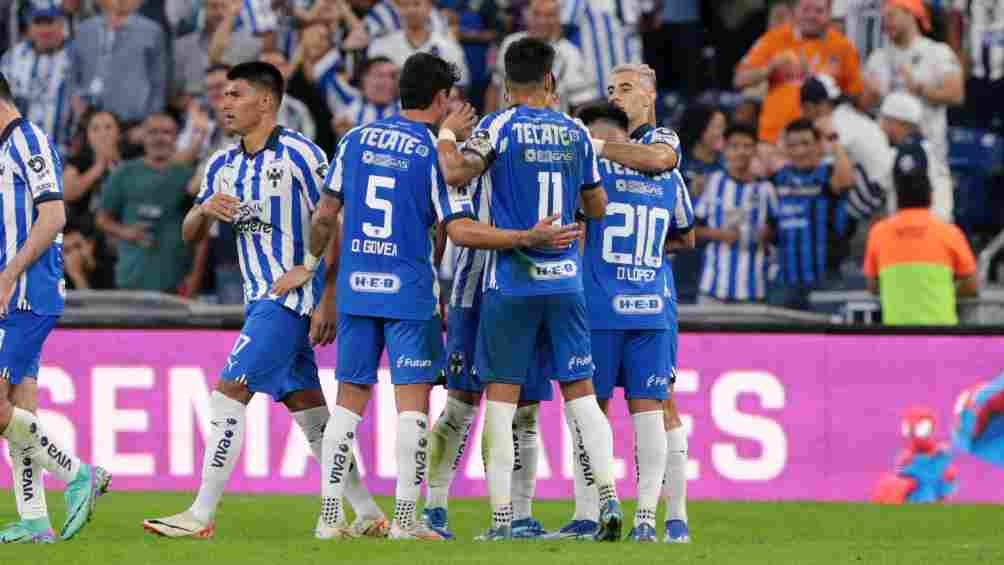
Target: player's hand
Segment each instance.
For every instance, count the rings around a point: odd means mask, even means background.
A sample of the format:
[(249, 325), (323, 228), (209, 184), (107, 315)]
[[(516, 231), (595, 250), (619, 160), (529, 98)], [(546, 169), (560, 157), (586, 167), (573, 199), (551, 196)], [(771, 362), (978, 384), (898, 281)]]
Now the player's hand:
[(16, 286), (16, 280), (7, 275), (6, 271), (0, 274), (0, 318), (6, 318), (8, 313), (8, 307)]
[(454, 132), (459, 140), (463, 140), (470, 136), (473, 129), (477, 122), (477, 116), (473, 106), (465, 102), (459, 110), (450, 113), (442, 123), (441, 128), (450, 130)]
[(580, 237), (581, 228), (578, 222), (563, 226), (553, 224), (561, 218), (559, 213), (540, 220), (527, 234), (526, 247), (539, 248), (566, 249)]
[(201, 209), (210, 216), (218, 220), (229, 223), (233, 222), (238, 211), (240, 200), (234, 196), (220, 193), (216, 193), (201, 205)]
[(271, 289), (271, 293), (280, 297), (295, 289), (302, 287), (313, 278), (314, 272), (309, 270), (301, 264), (294, 267), (275, 281)]
[(321, 300), (321, 302), (312, 314), (309, 335), (312, 346), (327, 346), (334, 342), (337, 332), (337, 309), (335, 299)]

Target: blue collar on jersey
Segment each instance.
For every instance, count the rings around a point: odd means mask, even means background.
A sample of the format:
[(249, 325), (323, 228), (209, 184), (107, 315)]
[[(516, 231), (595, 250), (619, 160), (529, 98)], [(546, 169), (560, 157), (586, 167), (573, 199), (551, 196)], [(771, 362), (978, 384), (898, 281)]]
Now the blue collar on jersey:
[[(261, 151), (269, 149), (273, 151), (278, 151), (279, 147), (279, 139), (284, 127), (277, 125), (272, 131)], [(249, 157), (251, 157), (257, 154), (249, 154), (246, 149), (243, 142), (243, 138), (241, 138), (239, 142), (242, 152)]]
[(19, 127), (21, 123), (25, 121), (23, 117), (17, 117), (8, 124), (5, 128), (0, 135), (0, 145), (3, 145), (9, 138), (13, 131)]
[(643, 139), (646, 134), (655, 129), (653, 125), (647, 123), (640, 126), (636, 129), (630, 134), (630, 138), (634, 140), (639, 140)]

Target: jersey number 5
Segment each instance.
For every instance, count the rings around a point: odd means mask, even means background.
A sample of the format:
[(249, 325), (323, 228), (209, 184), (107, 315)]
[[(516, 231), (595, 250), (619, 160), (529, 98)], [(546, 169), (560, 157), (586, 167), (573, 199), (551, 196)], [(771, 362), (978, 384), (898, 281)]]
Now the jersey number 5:
[(368, 222), (364, 222), (362, 226), (363, 233), (368, 237), (379, 239), (386, 239), (392, 235), (393, 225), (393, 205), (392, 201), (378, 196), (377, 189), (383, 188), (388, 189), (394, 189), (396, 185), (396, 178), (373, 175), (368, 178), (365, 202), (371, 209), (382, 212), (383, 218), (380, 225)]

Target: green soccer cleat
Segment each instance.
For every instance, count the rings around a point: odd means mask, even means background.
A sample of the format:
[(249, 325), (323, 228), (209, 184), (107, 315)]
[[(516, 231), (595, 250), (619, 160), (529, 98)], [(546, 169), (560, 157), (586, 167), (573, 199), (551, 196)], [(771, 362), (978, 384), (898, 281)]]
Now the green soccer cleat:
[(10, 524), (0, 530), (0, 544), (12, 544), (16, 543), (21, 544), (51, 544), (56, 542), (56, 536), (47, 517), (29, 520), (22, 520), (18, 522)]
[(94, 512), (97, 498), (106, 492), (112, 477), (102, 468), (86, 464), (82, 464), (76, 476), (67, 485), (64, 495), (68, 515), (60, 533), (61, 539), (68, 540), (75, 536), (90, 520)]

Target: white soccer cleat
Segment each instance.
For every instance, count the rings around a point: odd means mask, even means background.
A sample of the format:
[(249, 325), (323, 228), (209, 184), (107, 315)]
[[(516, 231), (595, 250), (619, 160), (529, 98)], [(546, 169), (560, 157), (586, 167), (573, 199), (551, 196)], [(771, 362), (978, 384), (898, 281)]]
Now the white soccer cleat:
[(186, 511), (169, 517), (144, 520), (143, 526), (146, 531), (165, 537), (174, 538), (190, 537), (196, 539), (211, 539), (215, 533), (215, 526), (212, 522), (205, 523), (197, 519), (190, 511)]
[(320, 540), (345, 540), (357, 537), (354, 533), (351, 527), (348, 526), (342, 521), (333, 526), (325, 523), (323, 517), (319, 517), (314, 533), (315, 537)]
[(444, 539), (441, 535), (431, 529), (421, 521), (416, 521), (414, 526), (409, 529), (403, 529), (396, 521), (391, 525), (388, 537), (389, 539), (400, 540), (444, 541)]
[(374, 518), (368, 517), (358, 516), (353, 522), (350, 528), (354, 537), (387, 538), (391, 527), (390, 523), (386, 517), (382, 516)]

